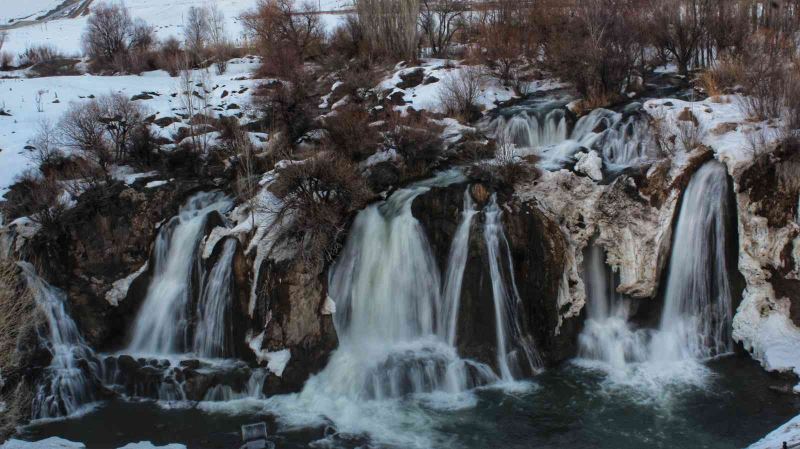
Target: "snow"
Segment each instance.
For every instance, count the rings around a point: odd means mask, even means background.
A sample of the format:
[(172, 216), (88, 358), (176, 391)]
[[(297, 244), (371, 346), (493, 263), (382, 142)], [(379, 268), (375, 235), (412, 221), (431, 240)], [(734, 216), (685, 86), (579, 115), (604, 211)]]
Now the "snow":
[(23, 1), (14, 1), (4, 2), (3, 7), (0, 11), (0, 25), (4, 25), (13, 22), (21, 20), (26, 20), (34, 19), (48, 12), (58, 6), (63, 0), (27, 0)]
[[(446, 83), (452, 82), (465, 74), (469, 70), (483, 70), (477, 66), (454, 66), (456, 62), (439, 59), (428, 59), (423, 61), (422, 65), (398, 70), (389, 78), (381, 82), (378, 87), (380, 91), (388, 91), (387, 97), (397, 92), (401, 92), (407, 105), (394, 107), (399, 111), (406, 111), (410, 107), (416, 110), (423, 110), (440, 113), (444, 112), (441, 102), (442, 90)], [(498, 103), (507, 101), (517, 97), (510, 87), (503, 86), (499, 79), (489, 76), (484, 76), (484, 82), (475, 103), (488, 110), (496, 107)], [(420, 69), (424, 70), (423, 80), (432, 76), (438, 79), (439, 81), (402, 89), (396, 86), (402, 82), (401, 75), (407, 75)]]
[[(727, 165), (730, 173), (734, 175), (747, 166), (753, 159), (752, 142), (757, 141), (768, 145), (775, 142), (779, 136), (779, 128), (777, 124), (749, 121), (742, 111), (740, 98), (736, 95), (727, 95), (707, 98), (701, 101), (691, 102), (668, 98), (650, 100), (644, 103), (644, 110), (652, 116), (664, 122), (665, 129), (672, 135), (679, 135), (679, 116), (687, 109), (697, 120), (703, 144), (713, 149), (718, 160)], [(728, 129), (727, 125), (734, 125), (736, 129)]]
[(115, 307), (126, 297), (131, 284), (134, 280), (148, 269), (148, 262), (145, 262), (139, 270), (122, 279), (115, 281), (112, 285), (111, 289), (106, 293), (105, 298), (109, 304)]
[(152, 177), (159, 175), (157, 171), (143, 172), (135, 172), (132, 167), (123, 165), (114, 167), (111, 174), (112, 178), (116, 180), (121, 181), (128, 185), (134, 184), (138, 179)]
[[(159, 94), (150, 100), (138, 100), (150, 114), (155, 114), (156, 118), (173, 117), (185, 111), (179, 98), (171, 95), (180, 91), (178, 78), (170, 77), (165, 71), (153, 71), (137, 76), (68, 76), (26, 79), (0, 79), (0, 105), (9, 112), (12, 116), (0, 116), (0, 174), (0, 197), (4, 194), (17, 176), (33, 165), (25, 148), (36, 134), (42, 122), (57, 123), (70, 104), (89, 101), (89, 97), (117, 92), (130, 97), (145, 92), (155, 92)], [(231, 61), (225, 74), (219, 76), (213, 71), (197, 71), (193, 74), (196, 81), (205, 78), (210, 89), (210, 108), (222, 108), (223, 112), (211, 110), (206, 111), (214, 115), (234, 115), (242, 110), (226, 110), (225, 106), (235, 103), (243, 107), (250, 104), (250, 91), (258, 81), (250, 78), (250, 74), (259, 64), (258, 58), (240, 58)], [(37, 112), (35, 99), (39, 91), (45, 91), (43, 112)], [(170, 133), (152, 124), (153, 131), (165, 137), (173, 137)], [(122, 168), (118, 176), (128, 182), (133, 174)], [(228, 95), (222, 99), (223, 91), (228, 91)], [(186, 125), (174, 124), (172, 129)], [(52, 103), (57, 97), (60, 103)]]
[(334, 300), (329, 296), (326, 296), (321, 312), (322, 315), (332, 315), (336, 313), (336, 304)]
[(163, 186), (169, 183), (169, 181), (165, 180), (155, 180), (157, 181), (152, 181), (147, 183), (144, 187), (148, 189), (157, 188)]
[[(50, 45), (68, 55), (78, 55), (82, 53), (81, 40), (88, 18), (85, 14), (75, 18), (63, 18), (10, 29), (4, 49), (16, 55), (33, 45)], [(172, 36), (182, 40), (185, 17), (191, 7), (202, 7), (210, 2), (207, 0), (120, 0), (129, 10), (132, 17), (143, 19), (153, 27), (158, 38), (162, 40)], [(238, 17), (244, 12), (257, 6), (256, 0), (215, 0), (214, 2), (225, 17), (225, 29), (228, 36), (238, 43), (242, 43), (243, 26)], [(21, 1), (4, 1), (0, 13), (0, 25), (7, 24), (10, 19), (46, 11), (64, 0), (23, 0)], [(352, 8), (352, 0), (319, 0), (310, 3), (315, 7), (321, 7), (325, 11), (343, 11)], [(334, 28), (345, 16), (338, 14), (322, 14), (320, 19), (324, 27), (329, 30)], [(298, 5), (305, 2), (297, 0)]]
[(585, 174), (595, 181), (601, 181), (603, 177), (602, 170), (602, 159), (595, 150), (591, 150), (588, 154), (584, 152), (579, 153), (575, 156), (578, 160), (575, 166), (575, 170), (580, 173), (584, 173)]
[(154, 444), (148, 441), (143, 441), (145, 442), (130, 443), (117, 449), (186, 449), (186, 445), (174, 443), (161, 446), (154, 445)]
[(796, 444), (800, 444), (800, 416), (796, 416), (789, 421), (773, 431), (757, 442), (748, 447), (747, 449), (780, 449), (785, 441), (789, 447), (791, 447)]
[(283, 372), (285, 369), (291, 358), (291, 352), (287, 349), (274, 352), (268, 352), (266, 355), (266, 360), (268, 361), (267, 368), (278, 377), (281, 377)]
[(5, 442), (0, 448), (1, 449), (85, 449), (86, 447), (83, 443), (73, 442), (57, 437), (51, 437), (43, 440), (32, 442), (11, 439)]

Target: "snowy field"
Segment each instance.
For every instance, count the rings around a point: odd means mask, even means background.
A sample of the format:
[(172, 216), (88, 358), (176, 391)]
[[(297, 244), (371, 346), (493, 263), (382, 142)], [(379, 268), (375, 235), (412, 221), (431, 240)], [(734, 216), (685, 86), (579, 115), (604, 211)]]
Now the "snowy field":
[[(138, 100), (147, 110), (149, 115), (156, 114), (156, 118), (171, 117), (183, 111), (180, 98), (171, 96), (179, 91), (179, 78), (173, 78), (163, 71), (154, 71), (138, 76), (94, 76), (90, 75), (37, 78), (0, 79), (0, 104), (11, 116), (0, 116), (0, 197), (4, 194), (17, 176), (31, 166), (30, 152), (25, 149), (43, 122), (56, 123), (72, 102), (88, 102), (90, 97), (116, 92), (132, 97), (145, 92), (151, 93), (152, 99)], [(241, 112), (249, 106), (250, 90), (257, 82), (251, 79), (251, 73), (259, 64), (258, 59), (245, 59), (232, 60), (225, 75), (217, 75), (213, 69), (205, 72), (197, 71), (194, 77), (198, 83), (205, 76), (210, 93), (210, 107), (223, 110), (210, 112), (216, 115), (231, 115)], [(153, 124), (153, 130), (167, 138), (177, 124), (163, 129)], [(38, 110), (36, 98), (42, 92), (42, 113)]]
[[(87, 17), (82, 16), (74, 19), (68, 18), (51, 20), (10, 29), (8, 38), (2, 50), (18, 55), (32, 45), (50, 45), (68, 55), (78, 55), (82, 52), (81, 37), (85, 28)], [(119, 2), (128, 6), (132, 17), (142, 19), (154, 27), (157, 35), (161, 39), (182, 35), (184, 19), (189, 9), (194, 6), (202, 6), (210, 4), (210, 0), (123, 0)], [(9, 20), (22, 17), (35, 17), (50, 10), (54, 4), (58, 5), (63, 0), (23, 0), (15, 2), (8, 0), (1, 0), (0, 5), (0, 25), (7, 24)], [(215, 3), (225, 16), (227, 35), (240, 42), (243, 29), (238, 17), (244, 12), (252, 8), (257, 4), (257, 0), (216, 0)], [(352, 4), (351, 0), (314, 0), (309, 3), (315, 8), (319, 8), (323, 11), (336, 11), (350, 8)], [(326, 29), (331, 30), (341, 20), (342, 15), (334, 14), (321, 14), (320, 18)], [(298, 6), (306, 1), (297, 0)]]

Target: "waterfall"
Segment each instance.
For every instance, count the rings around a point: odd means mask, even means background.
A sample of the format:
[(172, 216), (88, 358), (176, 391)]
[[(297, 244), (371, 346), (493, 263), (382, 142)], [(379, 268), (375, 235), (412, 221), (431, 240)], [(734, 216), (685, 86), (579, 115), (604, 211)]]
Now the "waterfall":
[(154, 275), (143, 303), (134, 324), (129, 350), (135, 353), (158, 354), (172, 354), (185, 351), (189, 347), (188, 336), (193, 279), (199, 269), (198, 247), (203, 235), (208, 214), (215, 211), (219, 212), (228, 209), (232, 203), (222, 192), (202, 192), (191, 197), (175, 217), (163, 226), (157, 237), (153, 255)]
[(612, 272), (605, 264), (602, 249), (593, 245), (589, 248), (584, 270), (588, 296), (588, 319), (579, 339), (581, 363), (588, 362), (609, 372), (612, 379), (653, 389), (656, 394), (663, 394), (660, 385), (667, 383), (703, 383), (708, 370), (700, 364), (704, 359), (732, 351), (730, 332), (732, 320), (732, 303), (726, 253), (729, 198), (727, 174), (722, 164), (712, 161), (702, 166), (692, 177), (684, 193), (674, 234), (672, 253), (668, 268), (663, 311), (658, 329), (633, 329), (629, 321), (630, 301), (616, 293), (616, 283)]
[[(524, 351), (524, 356), (532, 373), (536, 370), (539, 358), (530, 342), (523, 338), (518, 318), (518, 312), (521, 302), (516, 286), (510, 250), (501, 221), (501, 211), (496, 200), (496, 194), (493, 194), (489, 203), (484, 211), (485, 217), (484, 239), (486, 243), (489, 260), (496, 325), (496, 336), (498, 368), (502, 379), (506, 381), (511, 381), (520, 374), (520, 370), (516, 346)], [(506, 251), (507, 257), (509, 282), (504, 277), (502, 271), (502, 250)]]
[(600, 362), (602, 367), (617, 379), (625, 378), (632, 364), (646, 361), (648, 357), (648, 333), (644, 330), (633, 330), (629, 322), (630, 308), (630, 300), (616, 292), (616, 284), (613, 271), (605, 264), (605, 256), (601, 247), (591, 244), (584, 259), (584, 281), (587, 291), (587, 319), (583, 330), (579, 337), (579, 355), (582, 359)]
[(233, 259), (237, 246), (236, 239), (227, 239), (224, 244), (222, 252), (207, 278), (204, 278), (201, 296), (197, 306), (197, 327), (195, 331), (194, 343), (193, 347), (196, 354), (206, 357), (223, 357), (230, 354), (228, 348), (232, 340), (231, 333), (231, 300), (233, 285)]
[(460, 305), (463, 277), (468, 254), (470, 231), (473, 218), (477, 213), (475, 206), (468, 188), (464, 192), (464, 201), (461, 221), (455, 233), (449, 254), (443, 297), (444, 310), (441, 316), (440, 329), (446, 329), (446, 340), (451, 346), (455, 345), (456, 339), (458, 310)]
[(732, 351), (730, 331), (732, 320), (732, 302), (728, 272), (726, 249), (729, 243), (726, 238), (727, 230), (729, 201), (727, 173), (723, 164), (713, 161), (703, 165), (691, 179), (684, 193), (673, 241), (673, 249), (668, 271), (664, 307), (659, 330), (653, 341), (653, 357), (659, 360), (678, 360), (688, 358), (705, 358)]
[(657, 157), (657, 148), (647, 121), (638, 113), (625, 114), (599, 108), (578, 119), (570, 132), (565, 109), (557, 108), (540, 111), (521, 111), (509, 116), (498, 116), (487, 127), (488, 131), (497, 139), (514, 145), (519, 155), (534, 154), (541, 157), (540, 166), (548, 170), (558, 170), (573, 162), (575, 153), (586, 149), (595, 150), (601, 155), (608, 169), (614, 171)]
[(33, 266), (26, 262), (19, 262), (29, 287), (34, 296), (38, 308), (43, 314), (47, 323), (47, 335), (40, 336), (53, 356), (50, 364), (45, 370), (45, 379), (37, 387), (32, 406), (32, 415), (34, 419), (67, 416), (77, 411), (82, 406), (95, 401), (94, 391), (97, 381), (97, 374), (100, 370), (98, 361), (94, 353), (85, 342), (76, 325), (69, 315), (66, 308), (66, 294), (49, 284), (38, 276)]
[[(322, 376), (338, 379), (324, 387), (353, 398), (394, 398), (411, 394), (444, 391), (455, 393), (463, 391), (475, 383), (469, 376), (469, 364), (459, 358), (449, 342), (453, 317), (457, 312), (456, 283), (463, 274), (468, 240), (469, 223), (473, 212), (464, 210), (459, 238), (451, 250), (452, 267), (448, 268), (448, 284), (442, 293), (440, 273), (424, 230), (410, 210), (414, 199), (436, 186), (441, 186), (464, 180), (458, 173), (446, 172), (433, 179), (397, 191), (384, 202), (370, 206), (360, 213), (355, 220), (345, 248), (330, 272), (330, 294), (337, 304), (335, 323), (340, 340), (340, 347), (333, 356)], [(481, 384), (489, 379), (480, 379)]]

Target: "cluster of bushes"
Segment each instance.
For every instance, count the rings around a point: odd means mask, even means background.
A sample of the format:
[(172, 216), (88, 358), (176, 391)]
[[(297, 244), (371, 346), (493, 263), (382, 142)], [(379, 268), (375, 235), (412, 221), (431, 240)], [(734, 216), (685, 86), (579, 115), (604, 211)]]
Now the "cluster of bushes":
[(148, 70), (163, 69), (175, 76), (182, 70), (215, 64), (220, 73), (226, 71), (228, 60), (240, 54), (226, 35), (224, 24), (224, 14), (214, 5), (190, 8), (185, 19), (183, 43), (173, 36), (160, 42), (155, 36), (154, 29), (143, 20), (132, 18), (127, 8), (119, 3), (102, 3), (93, 6), (82, 40), (85, 54), (92, 60), (92, 70), (99, 72), (111, 70), (116, 72), (137, 73)]

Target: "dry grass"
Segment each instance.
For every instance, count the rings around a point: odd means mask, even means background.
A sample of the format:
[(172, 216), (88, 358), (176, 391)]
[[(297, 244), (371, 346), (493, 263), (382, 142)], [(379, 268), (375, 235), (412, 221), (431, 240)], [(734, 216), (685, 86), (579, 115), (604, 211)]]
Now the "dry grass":
[(22, 340), (34, 330), (38, 320), (33, 296), (23, 285), (19, 277), (17, 266), (13, 262), (3, 259), (0, 263), (0, 373), (3, 377), (4, 385), (0, 386), (0, 400), (6, 404), (6, 410), (0, 414), (0, 439), (4, 438), (14, 431), (16, 425), (29, 417), (32, 394), (32, 389), (22, 377), (19, 372), (24, 368), (18, 349)]

